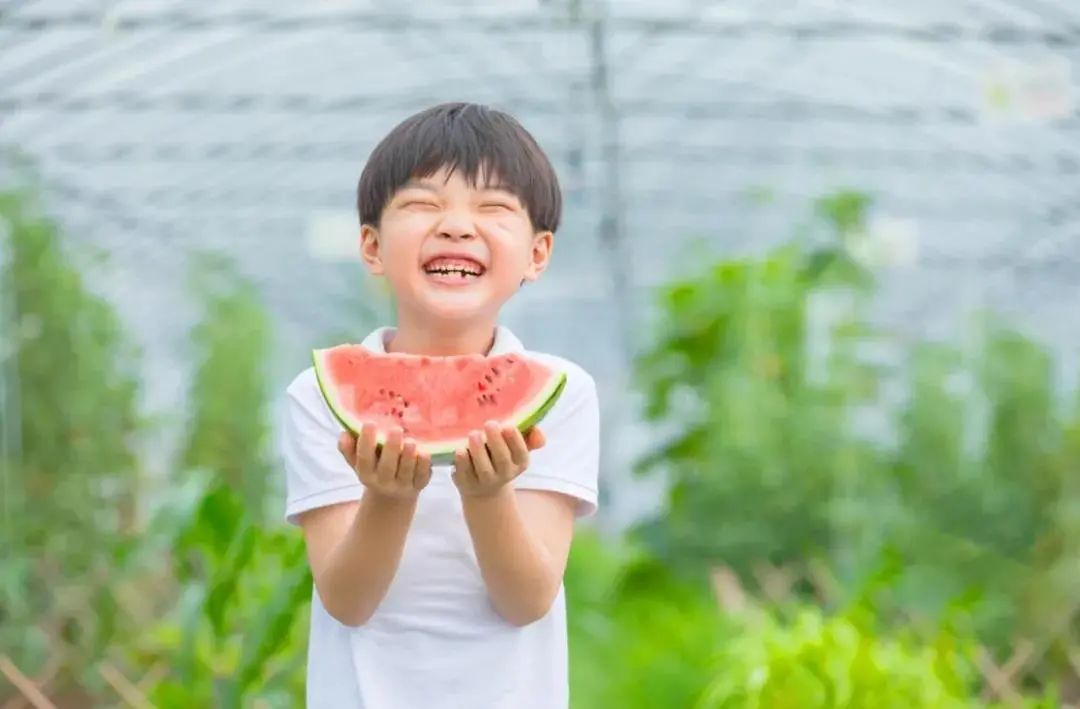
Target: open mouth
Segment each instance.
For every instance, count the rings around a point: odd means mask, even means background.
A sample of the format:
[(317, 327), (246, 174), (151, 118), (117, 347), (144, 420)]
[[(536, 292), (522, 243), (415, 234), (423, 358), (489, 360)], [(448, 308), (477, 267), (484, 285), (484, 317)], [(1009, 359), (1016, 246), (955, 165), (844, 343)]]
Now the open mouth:
[(484, 274), (485, 270), (484, 266), (478, 262), (468, 258), (456, 257), (437, 257), (423, 264), (423, 269), (427, 274), (437, 276), (441, 279), (456, 279), (464, 281), (478, 278)]

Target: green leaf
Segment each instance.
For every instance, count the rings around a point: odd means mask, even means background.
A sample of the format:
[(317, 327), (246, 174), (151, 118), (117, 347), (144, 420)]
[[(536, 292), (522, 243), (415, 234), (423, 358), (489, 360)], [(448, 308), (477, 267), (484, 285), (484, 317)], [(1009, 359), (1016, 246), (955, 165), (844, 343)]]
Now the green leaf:
[(310, 571), (303, 561), (303, 548), (298, 546), (288, 560), (287, 573), (263, 608), (256, 614), (259, 620), (252, 632), (246, 634), (241, 659), (237, 673), (237, 688), (242, 693), (260, 679), (269, 659), (282, 648), (289, 636), (287, 630), (295, 622), (298, 609), (311, 594), (312, 582)]
[(234, 539), (222, 563), (209, 581), (210, 590), (206, 602), (206, 612), (216, 635), (224, 635), (226, 631), (226, 614), (229, 602), (233, 599), (239, 583), (244, 576), (245, 567), (249, 564), (255, 552), (257, 537), (255, 529), (249, 526), (243, 529)]

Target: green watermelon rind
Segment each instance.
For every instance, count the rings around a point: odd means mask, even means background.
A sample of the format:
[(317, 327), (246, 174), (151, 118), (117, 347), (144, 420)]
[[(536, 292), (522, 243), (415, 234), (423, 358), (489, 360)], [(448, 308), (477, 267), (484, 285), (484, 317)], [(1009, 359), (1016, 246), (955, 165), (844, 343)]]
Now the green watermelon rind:
[[(566, 387), (567, 375), (562, 371), (554, 371), (547, 383), (529, 403), (518, 408), (518, 412), (508, 419), (523, 433), (544, 419), (560, 397)], [(349, 416), (330, 393), (320, 356), (324, 350), (312, 350), (312, 357), (316, 379), (324, 399), (335, 418), (346, 429), (354, 434), (358, 433), (359, 426), (356, 421), (351, 421)], [(468, 447), (466, 438), (420, 443), (417, 448), (431, 456), (433, 464), (447, 464), (453, 462), (455, 451)], [(381, 447), (385, 441), (385, 434), (379, 433), (376, 438), (377, 449)]]

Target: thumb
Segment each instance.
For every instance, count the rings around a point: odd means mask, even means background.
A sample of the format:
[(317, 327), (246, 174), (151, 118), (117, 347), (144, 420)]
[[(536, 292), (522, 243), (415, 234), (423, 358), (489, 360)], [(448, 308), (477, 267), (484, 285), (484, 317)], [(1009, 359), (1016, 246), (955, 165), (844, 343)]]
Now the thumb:
[(543, 447), (546, 442), (546, 438), (543, 433), (539, 428), (531, 427), (526, 434), (526, 445), (529, 450), (535, 450)]

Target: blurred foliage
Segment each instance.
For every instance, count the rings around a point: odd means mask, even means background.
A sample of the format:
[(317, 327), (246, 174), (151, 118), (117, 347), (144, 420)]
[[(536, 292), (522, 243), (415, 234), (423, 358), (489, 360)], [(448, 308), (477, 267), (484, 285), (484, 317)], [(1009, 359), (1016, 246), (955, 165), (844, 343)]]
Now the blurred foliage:
[[(794, 242), (757, 259), (719, 261), (699, 277), (680, 281), (664, 289), (652, 347), (639, 359), (638, 378), (646, 398), (646, 418), (671, 425), (678, 433), (639, 464), (642, 472), (660, 470), (671, 474), (671, 501), (662, 518), (642, 530), (660, 556), (695, 564), (721, 559), (743, 572), (758, 561), (783, 562), (830, 549), (837, 535), (851, 536), (858, 510), (843, 507), (842, 491), (850, 499), (883, 482), (874, 475), (872, 449), (854, 436), (848, 415), (853, 406), (873, 399), (877, 383), (874, 368), (857, 360), (854, 346), (867, 328), (843, 312), (868, 277), (838, 246), (809, 252)], [(863, 207), (862, 200), (841, 195), (822, 203), (839, 225), (850, 225)], [(808, 358), (807, 341), (828, 343), (828, 350)], [(817, 323), (810, 318), (814, 305), (826, 312)]]
[(942, 633), (932, 644), (917, 638), (894, 638), (870, 632), (845, 616), (826, 617), (818, 607), (801, 608), (792, 621), (783, 621), (768, 613), (751, 613), (741, 619), (729, 640), (719, 644), (715, 675), (696, 707), (703, 709), (821, 709), (844, 708), (904, 709), (925, 707), (961, 709), (980, 705), (972, 699), (977, 676), (970, 660), (973, 653), (950, 634)]
[[(835, 237), (815, 250), (797, 241), (753, 258), (723, 261), (661, 290), (655, 341), (637, 362), (638, 383), (646, 397), (646, 417), (676, 434), (640, 462), (641, 474), (665, 474), (671, 483), (666, 509), (635, 532), (655, 554), (681, 569), (704, 574), (716, 564), (731, 565), (746, 579), (757, 560), (784, 563), (816, 558), (838, 573), (849, 596), (887, 560), (894, 573), (879, 591), (879, 610), (897, 624), (959, 616), (1000, 655), (1022, 637), (1046, 650), (1040, 670), (1045, 678), (1076, 677), (1065, 650), (1078, 639), (1076, 608), (1067, 591), (1079, 584), (1076, 416), (1056, 394), (1051, 358), (1042, 346), (985, 313), (974, 320), (974, 335), (959, 343), (904, 343), (870, 325), (862, 314), (874, 295), (872, 274), (848, 256), (853, 240), (867, 238), (864, 222), (869, 200), (841, 193), (819, 201), (816, 212)], [(880, 394), (896, 384), (907, 391), (898, 404)], [(885, 365), (875, 351), (888, 350), (898, 363)], [(876, 431), (863, 425), (876, 419), (888, 422)]]
[(141, 637), (128, 656), (133, 666), (150, 667), (164, 663), (172, 671), (149, 691), (151, 700), (158, 707), (235, 706), (254, 699), (273, 707), (293, 707), (303, 703), (307, 616), (312, 584), (301, 537), (293, 529), (268, 523), (274, 467), (270, 460), (267, 367), (271, 338), (269, 321), (255, 288), (239, 276), (235, 266), (214, 254), (200, 254), (194, 262), (191, 285), (204, 310), (192, 333), (197, 365), (190, 396), (191, 419), (172, 485), (177, 490), (196, 483), (198, 493), (191, 504), (166, 505), (155, 515), (154, 524), (171, 567), (176, 603), (171, 612)]
[(790, 628), (766, 620), (725, 647), (723, 656), (717, 664), (719, 677), (712, 681), (701, 707), (825, 707), (837, 706), (896, 707), (929, 706), (942, 707), (959, 704), (955, 693), (945, 686), (935, 671), (935, 657), (925, 652), (918, 656), (902, 647), (882, 647), (884, 642), (875, 638), (865, 638), (856, 627), (837, 619), (824, 620), (818, 612), (808, 611)]
[(645, 551), (603, 541), (585, 530), (576, 534), (565, 577), (569, 625), (571, 697), (573, 706), (588, 709), (611, 707), (691, 707), (713, 674), (713, 662), (720, 643), (727, 637), (725, 619), (719, 614), (707, 585), (682, 579)]
[(196, 260), (192, 280), (194, 293), (202, 304), (203, 312), (192, 333), (197, 366), (190, 395), (191, 417), (180, 463), (184, 469), (209, 469), (242, 497), (248, 510), (258, 522), (263, 519), (267, 502), (268, 482), (273, 479), (274, 470), (268, 458), (270, 448), (268, 419), (269, 397), (266, 368), (271, 342), (270, 324), (259, 297), (253, 286), (238, 275), (235, 267), (216, 254), (202, 254)]
[[(206, 489), (184, 513), (169, 505), (151, 517), (148, 530), (136, 525), (136, 508), (152, 490), (140, 491), (134, 447), (141, 423), (136, 413), (138, 361), (109, 305), (84, 287), (80, 274), (61, 248), (57, 226), (40, 215), (26, 194), (0, 197), (0, 213), (5, 235), (4, 302), (3, 322), (17, 339), (5, 338), (4, 367), (15, 364), (4, 383), (18, 383), (12, 417), (20, 426), (5, 426), (4, 436), (19, 435), (5, 446), (4, 542), (0, 645), (23, 672), (33, 675), (59, 657), (63, 662), (52, 688), (82, 687), (71, 700), (90, 703), (90, 694), (110, 695), (95, 664), (111, 649), (134, 678), (163, 665), (169, 672), (150, 689), (155, 706), (238, 706), (241, 697), (259, 697), (278, 707), (302, 703), (306, 605), (312, 589), (300, 538), (286, 529), (260, 527), (268, 482), (275, 473), (267, 455), (267, 386), (264, 363), (269, 346), (269, 322), (252, 288), (217, 258), (200, 258), (191, 282), (205, 310), (192, 335), (198, 363), (191, 395), (191, 422), (177, 470), (203, 472), (173, 474), (163, 490), (169, 501), (196, 481)], [(139, 627), (163, 608), (171, 609), (156, 626)], [(143, 596), (138, 612), (130, 604), (131, 596)]]
[[(738, 612), (720, 613), (706, 586), (674, 573), (644, 550), (602, 542), (588, 531), (577, 535), (566, 576), (570, 631), (572, 706), (587, 709), (616, 706), (628, 709), (664, 706), (704, 709), (845, 709), (974, 708), (996, 706), (976, 699), (981, 680), (975, 661), (977, 646), (974, 637), (946, 623), (927, 631), (876, 628), (874, 609), (862, 588), (848, 607), (832, 614), (801, 600), (775, 607), (752, 604)], [(1018, 707), (1057, 707), (1052, 700), (1028, 698)]]
[[(892, 540), (908, 567), (896, 591), (906, 606), (930, 612), (960, 597), (969, 597), (978, 629), (985, 639), (1001, 648), (1019, 635), (1053, 640), (1075, 605), (1060, 595), (1065, 588), (1047, 574), (1055, 565), (1070, 559), (1074, 569), (1079, 557), (1065, 545), (1064, 518), (1056, 512), (1069, 501), (1069, 480), (1077, 474), (1077, 460), (1063, 448), (1069, 421), (1058, 413), (1051, 362), (1045, 351), (1018, 333), (987, 321), (976, 351), (966, 356), (947, 347), (920, 347), (912, 357), (911, 399), (899, 417), (900, 444), (892, 459), (886, 461), (903, 505), (903, 518)], [(1074, 575), (1068, 584), (1075, 585), (1080, 575)]]
[(116, 604), (108, 590), (109, 577), (124, 569), (132, 546), (125, 536), (134, 523), (140, 483), (132, 446), (140, 421), (137, 412), (137, 354), (122, 333), (118, 319), (106, 302), (87, 287), (79, 270), (60, 247), (59, 227), (40, 212), (34, 200), (22, 192), (0, 193), (0, 246), (3, 250), (0, 306), (0, 376), (4, 377), (8, 414), (4, 434), (3, 534), (0, 561), (3, 589), (0, 599), (0, 645), (28, 670), (37, 671), (51, 658), (57, 632), (72, 649), (70, 667), (77, 671), (119, 632), (110, 609)]
[[(1038, 672), (1028, 690), (1050, 694), (1074, 680), (1068, 669), (1077, 638), (1073, 596), (1080, 574), (1080, 397), (1056, 397), (1049, 354), (1022, 334), (986, 317), (967, 342), (900, 345), (862, 316), (874, 295), (874, 274), (851, 253), (865, 253), (867, 196), (844, 191), (818, 201), (813, 209), (824, 240), (803, 238), (753, 258), (723, 260), (663, 290), (654, 344), (639, 360), (638, 377), (650, 419), (672, 435), (639, 465), (642, 474), (665, 474), (672, 483), (666, 512), (619, 542), (579, 533), (567, 568), (572, 696), (575, 707), (982, 707), (974, 655), (984, 643), (1001, 659), (1020, 637), (1036, 641)], [(4, 288), (4, 371), (18, 386), (17, 431), (5, 430), (5, 486), (0, 644), (24, 671), (35, 673), (63, 642), (70, 682), (114, 703), (96, 670), (104, 656), (145, 687), (153, 706), (299, 706), (303, 700), (311, 580), (299, 532), (272, 520), (274, 467), (267, 445), (269, 322), (254, 288), (216, 256), (198, 259), (191, 283), (203, 309), (192, 334), (196, 365), (182, 450), (158, 491), (141, 484), (133, 444), (145, 424), (136, 413), (138, 361), (109, 306), (89, 291), (59, 245), (57, 231), (22, 195), (0, 199), (7, 231)], [(720, 611), (710, 574), (719, 564), (734, 569), (747, 587), (760, 562), (779, 564), (817, 562), (836, 576), (839, 591), (826, 607), (800, 583), (786, 602), (751, 600), (742, 612)], [(884, 343), (897, 351), (895, 367), (867, 355)], [(898, 404), (882, 393), (899, 385), (905, 392)]]
[(219, 475), (196, 476), (199, 486), (193, 503), (186, 502), (189, 496), (163, 508), (156, 516), (147, 550), (158, 546), (173, 562), (172, 575), (179, 584), (174, 608), (164, 619), (147, 629), (127, 647), (129, 665), (138, 667), (168, 666), (171, 672), (149, 690), (149, 697), (157, 707), (240, 706), (242, 701), (260, 700), (270, 707), (295, 707), (303, 704), (307, 618), (312, 582), (301, 537), (289, 528), (259, 526), (240, 495)]

